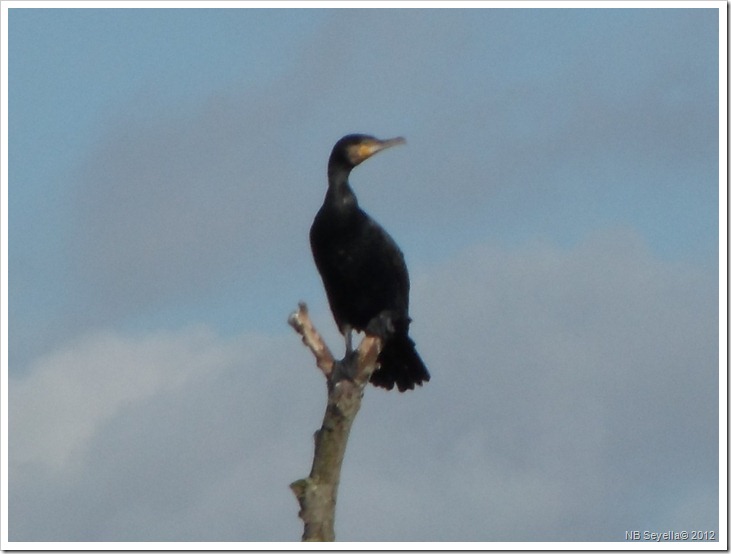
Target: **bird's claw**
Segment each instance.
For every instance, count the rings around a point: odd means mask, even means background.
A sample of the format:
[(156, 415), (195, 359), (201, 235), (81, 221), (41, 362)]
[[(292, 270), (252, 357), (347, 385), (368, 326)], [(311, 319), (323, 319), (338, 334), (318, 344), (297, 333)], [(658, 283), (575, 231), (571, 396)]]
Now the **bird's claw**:
[(333, 372), (334, 381), (338, 381), (344, 379), (354, 381), (357, 374), (358, 364), (358, 351), (352, 351), (347, 353), (342, 360), (335, 361)]

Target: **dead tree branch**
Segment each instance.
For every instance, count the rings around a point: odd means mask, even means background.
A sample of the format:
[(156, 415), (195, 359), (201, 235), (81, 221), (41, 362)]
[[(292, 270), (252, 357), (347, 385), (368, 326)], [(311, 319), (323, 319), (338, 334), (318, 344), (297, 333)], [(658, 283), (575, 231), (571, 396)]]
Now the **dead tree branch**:
[[(379, 338), (365, 337), (357, 349), (357, 357), (349, 361), (336, 362), (331, 352), (311, 322), (305, 304), (300, 302), (298, 310), (289, 317), (289, 323), (300, 335), (315, 357), (317, 365), (326, 377), (328, 394), (327, 405), (321, 428), (315, 434), (315, 449), (312, 467), (309, 477), (293, 482), (290, 486), (298, 500), (301, 508), (299, 514), (304, 523), (303, 541), (335, 541), (334, 525), (335, 509), (341, 468), (351, 427), (360, 407), (364, 388), (375, 368), (381, 345)], [(349, 362), (356, 367), (338, 367)]]

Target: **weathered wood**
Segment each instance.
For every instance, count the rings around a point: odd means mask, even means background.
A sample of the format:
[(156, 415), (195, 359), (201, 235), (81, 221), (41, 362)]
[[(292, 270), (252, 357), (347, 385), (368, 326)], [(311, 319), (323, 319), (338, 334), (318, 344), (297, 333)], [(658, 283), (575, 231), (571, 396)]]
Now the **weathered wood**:
[[(304, 343), (309, 347), (316, 359), (317, 364), (327, 379), (328, 399), (322, 426), (315, 434), (315, 451), (310, 475), (306, 478), (293, 482), (290, 486), (301, 505), (299, 515), (304, 523), (303, 541), (335, 541), (334, 523), (340, 474), (348, 439), (353, 422), (360, 408), (364, 388), (377, 364), (377, 358), (381, 346), (379, 338), (365, 337), (357, 349), (357, 357), (337, 363), (309, 318), (306, 305), (300, 302), (299, 309), (290, 316), (289, 322), (302, 337)], [(336, 371), (337, 364), (353, 363), (356, 367), (341, 367), (342, 371)]]

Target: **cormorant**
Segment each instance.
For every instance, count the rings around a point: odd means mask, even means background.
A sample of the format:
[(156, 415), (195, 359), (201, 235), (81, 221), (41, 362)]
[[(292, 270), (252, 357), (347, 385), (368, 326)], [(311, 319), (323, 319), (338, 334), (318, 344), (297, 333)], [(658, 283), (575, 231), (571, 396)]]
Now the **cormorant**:
[(360, 208), (348, 181), (352, 169), (379, 151), (406, 142), (402, 137), (381, 141), (370, 135), (354, 134), (341, 138), (334, 146), (328, 162), (328, 188), (323, 205), (317, 213), (310, 231), (310, 241), (315, 263), (322, 278), (333, 316), (346, 341), (346, 360), (352, 352), (352, 331), (357, 330), (382, 339), (382, 348), (378, 359), (379, 365), (370, 378), (371, 384), (391, 390), (395, 384), (401, 392), (431, 379), (408, 334), (410, 319), (408, 314), (409, 276), (402, 252), (388, 233)]

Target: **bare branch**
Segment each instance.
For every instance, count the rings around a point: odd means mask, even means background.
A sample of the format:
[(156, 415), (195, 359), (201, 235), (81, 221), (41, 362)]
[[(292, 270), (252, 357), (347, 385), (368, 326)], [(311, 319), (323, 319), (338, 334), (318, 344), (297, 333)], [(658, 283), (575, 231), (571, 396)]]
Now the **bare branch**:
[[(328, 388), (328, 401), (321, 428), (315, 434), (315, 452), (311, 471), (309, 477), (293, 482), (290, 486), (298, 500), (301, 508), (299, 514), (304, 523), (303, 541), (335, 541), (334, 527), (335, 509), (341, 468), (351, 427), (360, 407), (364, 388), (376, 367), (381, 345), (380, 339), (366, 336), (357, 349), (357, 358), (352, 359), (357, 366), (343, 371), (334, 371), (336, 363), (330, 351), (310, 320), (305, 303), (300, 303), (298, 310), (290, 316), (289, 322), (302, 337), (303, 341), (314, 354), (318, 366), (326, 376)], [(347, 375), (354, 376), (350, 380)]]
[(297, 310), (290, 315), (287, 322), (301, 335), (303, 343), (311, 350), (316, 359), (317, 365), (322, 371), (326, 378), (330, 378), (334, 366), (335, 360), (330, 350), (310, 320), (307, 306), (305, 302), (300, 302)]

